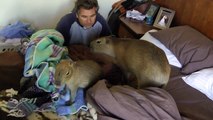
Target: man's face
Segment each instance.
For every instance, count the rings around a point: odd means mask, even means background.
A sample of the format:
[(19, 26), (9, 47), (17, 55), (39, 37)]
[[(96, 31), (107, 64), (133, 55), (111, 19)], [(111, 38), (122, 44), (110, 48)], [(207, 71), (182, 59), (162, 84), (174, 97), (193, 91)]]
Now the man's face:
[(93, 7), (93, 8), (88, 10), (83, 8), (80, 8), (77, 14), (77, 17), (81, 25), (85, 27), (85, 28), (89, 28), (92, 27), (92, 26), (95, 22), (96, 18), (96, 14), (97, 8)]

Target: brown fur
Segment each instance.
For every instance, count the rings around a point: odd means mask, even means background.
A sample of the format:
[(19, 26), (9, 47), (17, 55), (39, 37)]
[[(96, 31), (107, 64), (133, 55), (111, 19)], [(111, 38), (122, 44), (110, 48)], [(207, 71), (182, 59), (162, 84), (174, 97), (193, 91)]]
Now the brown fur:
[(70, 60), (62, 60), (61, 62), (56, 65), (55, 78), (55, 83), (56, 87), (60, 87), (60, 86), (65, 84), (70, 88), (71, 92), (72, 101), (74, 101), (76, 94), (78, 88), (86, 88), (93, 84), (98, 80), (102, 73), (102, 70), (100, 66), (95, 62), (91, 60), (79, 60), (74, 62)]
[(91, 42), (90, 45), (92, 51), (96, 53), (103, 53), (113, 57), (114, 61), (115, 65), (116, 64), (123, 70), (127, 77), (130, 77), (130, 75), (136, 77), (136, 79), (134, 80), (130, 80), (129, 79), (128, 84), (136, 88), (141, 88), (151, 86), (161, 87), (165, 87), (167, 84), (169, 79), (170, 73), (170, 69), (171, 69), (165, 54), (162, 50), (151, 43), (147, 42), (148, 41), (134, 39), (106, 37), (103, 37), (98, 39)]

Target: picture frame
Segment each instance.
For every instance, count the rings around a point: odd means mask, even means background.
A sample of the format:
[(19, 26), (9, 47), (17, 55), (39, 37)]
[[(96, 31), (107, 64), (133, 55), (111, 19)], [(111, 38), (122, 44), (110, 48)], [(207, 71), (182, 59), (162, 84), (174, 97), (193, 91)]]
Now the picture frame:
[(159, 11), (158, 12), (157, 16), (154, 22), (153, 26), (160, 29), (164, 29), (169, 28), (174, 17), (175, 13), (175, 11), (164, 7), (160, 7)]
[(160, 7), (161, 6), (155, 3), (150, 3), (148, 7), (146, 9), (144, 13), (146, 16), (146, 17), (150, 17), (150, 19), (151, 17), (153, 20), (156, 15)]

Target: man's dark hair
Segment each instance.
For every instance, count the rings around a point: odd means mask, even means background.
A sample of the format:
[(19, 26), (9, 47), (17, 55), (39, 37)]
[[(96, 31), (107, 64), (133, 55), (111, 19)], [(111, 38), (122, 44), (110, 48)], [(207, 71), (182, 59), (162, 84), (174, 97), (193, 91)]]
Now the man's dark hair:
[(98, 1), (96, 0), (76, 0), (75, 7), (74, 9), (77, 13), (81, 7), (82, 8), (83, 8), (88, 10), (93, 8), (94, 7), (98, 8), (97, 9), (97, 12), (99, 8)]

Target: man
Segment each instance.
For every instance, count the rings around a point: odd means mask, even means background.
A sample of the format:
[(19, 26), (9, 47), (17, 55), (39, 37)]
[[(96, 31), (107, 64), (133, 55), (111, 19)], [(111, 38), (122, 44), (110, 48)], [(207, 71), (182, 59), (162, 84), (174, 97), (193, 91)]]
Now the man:
[(103, 17), (98, 13), (99, 6), (97, 0), (77, 0), (75, 6), (75, 10), (74, 8), (73, 12), (68, 14), (63, 17), (62, 18), (57, 25), (56, 30), (58, 30), (64, 37), (65, 41), (64, 45), (75, 44), (83, 44), (88, 46), (91, 40), (95, 39), (99, 37), (111, 35), (111, 32), (109, 27), (107, 23)]

